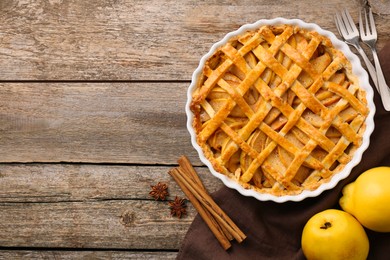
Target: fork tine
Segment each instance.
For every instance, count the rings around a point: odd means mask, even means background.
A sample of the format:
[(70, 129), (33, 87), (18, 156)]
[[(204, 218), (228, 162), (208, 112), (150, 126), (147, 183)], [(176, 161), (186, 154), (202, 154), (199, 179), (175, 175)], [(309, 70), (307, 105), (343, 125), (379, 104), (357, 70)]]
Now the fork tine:
[(343, 23), (345, 26), (346, 31), (349, 33), (351, 33), (353, 31), (345, 12), (346, 10), (342, 11), (341, 14)]
[(340, 33), (344, 38), (346, 34), (347, 36), (347, 32), (345, 26), (339, 13), (336, 13), (336, 17), (335, 18), (337, 22), (336, 21), (336, 25), (341, 33)]
[(364, 26), (363, 23), (361, 11), (359, 13), (359, 29), (361, 37), (364, 37), (365, 35), (365, 33), (363, 27)]
[(343, 35), (340, 29), (338, 18), (337, 19), (338, 13), (336, 13), (334, 17), (334, 20), (335, 24), (340, 36), (344, 36)]
[(358, 31), (352, 17), (351, 16), (347, 9), (345, 9), (344, 12), (344, 21), (348, 26), (349, 32), (352, 33), (356, 33)]
[(371, 27), (371, 33), (375, 35), (376, 37), (377, 35), (377, 33), (375, 23), (372, 12), (371, 8), (369, 8), (369, 15)]
[(350, 14), (348, 10), (346, 9), (344, 9), (344, 12), (346, 16), (347, 17), (349, 22), (351, 25), (354, 24), (353, 19)]
[(344, 9), (344, 12), (342, 12), (344, 22), (345, 26), (346, 27), (348, 32), (351, 33), (353, 32), (353, 21), (349, 14), (350, 13), (346, 10), (348, 9)]
[(366, 30), (366, 35), (370, 35), (371, 33), (371, 31), (369, 27), (369, 23), (368, 21), (366, 9), (365, 8), (363, 9), (364, 13), (365, 20), (366, 26), (365, 24)]

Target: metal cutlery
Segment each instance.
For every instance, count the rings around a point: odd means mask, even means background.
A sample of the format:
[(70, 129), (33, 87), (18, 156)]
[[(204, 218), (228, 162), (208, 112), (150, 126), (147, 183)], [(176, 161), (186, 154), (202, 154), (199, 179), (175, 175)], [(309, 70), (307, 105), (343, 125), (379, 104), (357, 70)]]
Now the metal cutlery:
[(340, 35), (343, 37), (345, 42), (350, 45), (356, 48), (359, 53), (363, 59), (365, 63), (371, 77), (378, 91), (379, 89), (377, 81), (377, 77), (375, 68), (370, 61), (364, 51), (361, 47), (359, 43), (359, 32), (352, 19), (352, 18), (347, 10), (345, 10), (340, 12), (336, 12), (335, 19), (335, 23)]
[(367, 14), (366, 9), (363, 9), (365, 20), (365, 30), (364, 28), (364, 24), (361, 13), (360, 11), (359, 16), (359, 20), (360, 36), (362, 41), (368, 46), (369, 46), (373, 54), (374, 61), (377, 75), (377, 81), (379, 89), (378, 90), (380, 94), (384, 108), (388, 111), (390, 111), (390, 92), (385, 80), (377, 53), (376, 49), (377, 33), (373, 16), (372, 12), (370, 7), (369, 12), (369, 19), (367, 18)]

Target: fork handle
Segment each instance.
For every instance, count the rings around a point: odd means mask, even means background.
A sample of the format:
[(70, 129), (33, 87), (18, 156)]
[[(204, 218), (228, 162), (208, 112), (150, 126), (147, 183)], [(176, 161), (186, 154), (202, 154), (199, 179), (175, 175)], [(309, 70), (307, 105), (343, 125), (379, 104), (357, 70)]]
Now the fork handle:
[(385, 77), (383, 74), (380, 62), (379, 61), (378, 55), (375, 48), (372, 48), (372, 53), (374, 57), (375, 66), (378, 79), (379, 93), (381, 95), (383, 107), (387, 110), (385, 111), (390, 111), (390, 93), (389, 88), (386, 83)]
[(379, 92), (380, 92), (377, 77), (377, 72), (375, 68), (370, 61), (362, 48), (358, 45), (356, 46), (355, 46), (357, 50), (363, 59), (365, 63), (369, 73), (375, 86), (378, 91)]
[(378, 57), (377, 52), (375, 48), (372, 48), (373, 55), (376, 69), (378, 82), (379, 90), (380, 95), (382, 100), (383, 105), (386, 111), (390, 111), (390, 93), (389, 88), (386, 83), (381, 67), (380, 62)]

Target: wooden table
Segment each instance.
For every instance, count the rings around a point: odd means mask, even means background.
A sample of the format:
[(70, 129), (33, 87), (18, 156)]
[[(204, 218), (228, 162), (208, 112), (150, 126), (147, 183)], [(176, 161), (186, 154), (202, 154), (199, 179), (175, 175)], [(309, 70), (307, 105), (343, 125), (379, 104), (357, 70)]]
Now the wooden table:
[[(35, 258), (39, 259), (62, 258), (66, 259), (83, 258), (143, 258), (174, 259), (188, 228), (197, 212), (189, 204), (188, 215), (181, 219), (171, 217), (167, 203), (155, 201), (149, 196), (150, 186), (160, 181), (168, 183), (171, 201), (176, 195), (185, 196), (166, 172), (175, 165), (180, 155), (186, 154), (197, 168), (211, 193), (223, 185), (208, 173), (199, 160), (197, 154), (191, 145), (185, 125), (186, 119), (184, 108), (187, 90), (192, 75), (202, 55), (228, 32), (259, 19), (276, 17), (297, 18), (316, 23), (325, 29), (337, 32), (332, 18), (336, 7), (348, 7), (357, 22), (359, 1), (350, 0), (304, 1), (201, 1), (169, 1), (153, 0), (143, 1), (107, 0), (84, 1), (68, 0), (1, 0), (0, 5), (0, 251), (0, 259)], [(379, 49), (390, 37), (390, 22), (389, 1), (371, 1), (373, 6), (379, 34)]]

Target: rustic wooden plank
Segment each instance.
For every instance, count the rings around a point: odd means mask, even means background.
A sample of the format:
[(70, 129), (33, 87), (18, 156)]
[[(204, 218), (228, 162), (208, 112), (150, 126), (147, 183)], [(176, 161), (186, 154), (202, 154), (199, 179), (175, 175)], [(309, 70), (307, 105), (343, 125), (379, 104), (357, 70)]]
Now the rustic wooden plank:
[(41, 203), (0, 203), (0, 245), (4, 247), (74, 248), (137, 249), (152, 249), (177, 250), (181, 243), (196, 213), (192, 205), (188, 202), (188, 215), (181, 219), (171, 216), (168, 203), (163, 201), (145, 200), (113, 200), (109, 201), (79, 202)]
[(390, 1), (386, 0), (369, 0), (367, 1), (369, 5), (372, 9), (373, 12), (379, 15), (390, 15)]
[[(228, 32), (238, 29), (242, 24), (251, 23), (263, 18), (267, 19), (276, 17), (297, 18), (316, 23), (325, 29), (337, 32), (332, 16), (336, 8), (348, 8), (356, 19), (358, 4), (356, 0), (300, 1), (281, 0), (277, 1), (254, 1), (250, 0), (236, 1), (181, 1), (179, 5), (173, 0), (161, 2), (157, 0), (128, 1), (124, 0), (112, 1), (101, 0), (91, 1), (72, 1), (53, 0), (49, 1), (1, 0), (0, 5), (0, 54), (1, 80), (189, 80), (200, 59), (209, 49), (213, 43), (219, 40)], [(376, 16), (379, 35), (378, 47), (382, 47), (390, 37), (389, 14)]]
[[(48, 164), (44, 165), (36, 164), (2, 164), (0, 168), (0, 246), (5, 247), (73, 248), (152, 249), (177, 250), (196, 213), (192, 205), (188, 202), (188, 215), (181, 219), (171, 217), (167, 203), (162, 201), (155, 201), (149, 197), (150, 186), (160, 181), (168, 183), (170, 195), (168, 199), (184, 195), (166, 172), (170, 167), (121, 166)], [(205, 167), (196, 167), (209, 192), (213, 192), (222, 186), (219, 180), (211, 176)]]
[(129, 259), (159, 259), (163, 260), (176, 259), (177, 252), (168, 252), (160, 251), (156, 252), (128, 251), (71, 251), (49, 250), (0, 250), (0, 259), (11, 259), (15, 260), (30, 259), (34, 260), (53, 259), (71, 260), (76, 259), (91, 259), (100, 260), (110, 259), (114, 260)]
[[(167, 172), (172, 167), (132, 166), (100, 165), (77, 165), (55, 164), (34, 164), (30, 165), (18, 164), (0, 164), (0, 203), (37, 202), (43, 203), (54, 202), (72, 202), (118, 200), (154, 200), (149, 194), (151, 187), (159, 182), (163, 182), (167, 184), (170, 195), (166, 199), (171, 200), (178, 196), (185, 196), (180, 189)], [(209, 192), (213, 192), (222, 187), (222, 182), (210, 174), (206, 167), (195, 167)]]
[[(181, 219), (171, 216), (167, 201), (156, 201), (149, 196), (150, 186), (160, 181), (168, 184), (170, 196), (166, 199), (170, 200), (177, 196), (184, 196), (180, 189), (167, 173), (171, 166), (161, 167), (102, 165), (29, 164), (0, 164), (0, 246), (5, 247), (74, 248), (136, 249), (171, 250), (178, 249), (196, 213), (195, 209), (188, 203), (188, 215)], [(221, 182), (212, 176), (205, 167), (195, 167), (209, 192), (214, 192), (222, 186)]]
[(149, 164), (175, 164), (179, 156), (185, 154), (196, 164), (200, 164), (197, 153), (190, 143), (190, 136), (186, 128), (186, 117), (184, 109), (186, 99), (187, 83), (0, 83), (0, 162), (81, 162)]

